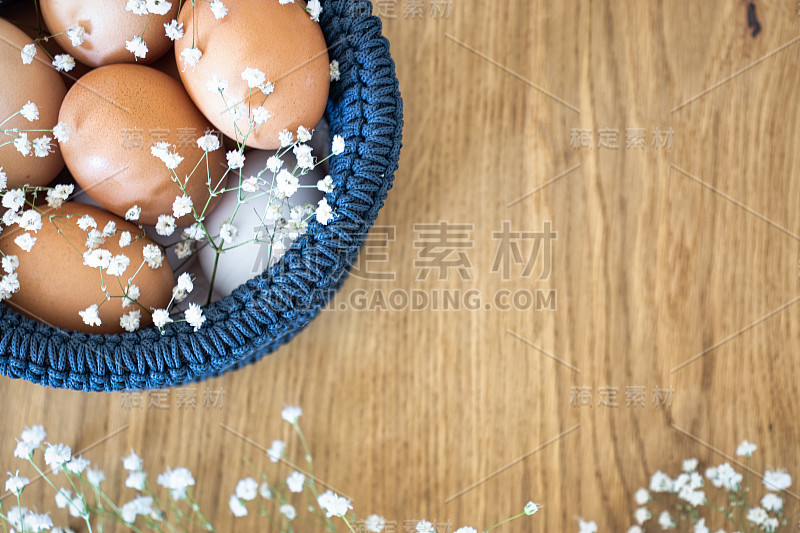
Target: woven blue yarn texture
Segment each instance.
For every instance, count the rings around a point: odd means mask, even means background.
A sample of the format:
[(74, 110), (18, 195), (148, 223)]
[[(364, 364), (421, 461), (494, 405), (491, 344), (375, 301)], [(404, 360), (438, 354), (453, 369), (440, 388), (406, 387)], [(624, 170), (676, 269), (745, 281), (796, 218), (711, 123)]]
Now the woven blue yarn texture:
[(56, 388), (90, 391), (138, 390), (171, 387), (216, 376), (253, 363), (293, 338), (321, 311), (344, 280), (391, 187), (400, 154), (402, 122), (402, 102), (387, 39), (382, 36), (381, 20), (373, 15), (370, 0), (325, 0), (320, 21), (329, 49), (329, 58), (339, 60), (341, 79), (332, 83), (326, 112), (332, 135), (341, 134), (346, 140), (345, 152), (330, 159), (330, 173), (337, 188), (326, 196), (333, 208), (334, 218), (326, 227), (314, 221), (275, 266), (236, 289), (231, 295), (212, 304), (206, 312), (206, 322), (197, 333), (185, 323), (170, 324), (163, 335), (155, 328), (117, 335), (90, 335), (56, 328), (24, 317), (0, 303), (0, 374)]

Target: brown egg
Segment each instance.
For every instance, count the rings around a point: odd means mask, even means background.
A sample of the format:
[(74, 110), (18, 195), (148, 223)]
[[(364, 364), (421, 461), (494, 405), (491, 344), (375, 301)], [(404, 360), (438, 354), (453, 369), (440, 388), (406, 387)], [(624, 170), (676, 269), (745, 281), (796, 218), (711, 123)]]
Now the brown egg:
[[(59, 119), (71, 128), (72, 136), (62, 149), (67, 166), (77, 182), (88, 194), (109, 211), (122, 216), (135, 204), (141, 208), (140, 223), (155, 225), (160, 215), (173, 213), (172, 204), (181, 191), (164, 162), (151, 153), (151, 146), (161, 141), (169, 142), (171, 151), (176, 151), (184, 158), (175, 171), (182, 181), (190, 174), (186, 190), (199, 213), (209, 198), (207, 182), (210, 172), (213, 184), (218, 183), (226, 168), (225, 157), (222, 148), (208, 153), (207, 163), (199, 164), (206, 153), (198, 147), (196, 140), (213, 128), (195, 107), (180, 83), (168, 75), (146, 66), (121, 64), (101, 67), (88, 73), (69, 91), (62, 106)], [(180, 218), (177, 225), (188, 225), (194, 220), (190, 214)], [(217, 203), (215, 198), (209, 205), (207, 212)]]
[[(166, 259), (155, 269), (146, 264), (136, 273), (143, 260), (143, 248), (153, 242), (145, 237), (135, 238), (143, 233), (137, 226), (98, 208), (68, 201), (59, 209), (44, 208), (47, 214), (42, 216), (43, 228), (32, 234), (37, 240), (28, 253), (15, 244), (15, 238), (24, 233), (18, 226), (8, 227), (0, 236), (0, 249), (5, 254), (16, 255), (20, 262), (16, 271), (20, 287), (5, 304), (34, 319), (62, 328), (90, 333), (118, 333), (124, 331), (120, 324), (120, 318), (124, 314), (137, 309), (141, 310), (140, 327), (146, 327), (152, 323), (149, 312), (153, 308), (165, 308), (171, 297), (174, 280), (172, 272)], [(107, 298), (102, 289), (101, 270), (84, 264), (83, 253), (86, 249), (87, 233), (78, 227), (77, 220), (85, 214), (95, 218), (99, 232), (112, 220), (116, 225), (117, 233), (107, 238), (100, 247), (115, 256), (125, 254), (131, 262), (121, 276), (112, 276), (103, 271), (103, 279), (111, 299), (100, 305)], [(142, 307), (133, 304), (123, 309), (121, 296), (129, 278), (135, 274), (133, 282), (141, 292), (137, 300)], [(92, 326), (85, 324), (79, 313), (92, 305), (99, 305), (100, 326)], [(119, 247), (119, 239), (123, 231), (129, 231), (135, 240), (125, 247)], [(51, 222), (47, 215), (56, 215)]]
[[(164, 15), (138, 15), (126, 10), (126, 0), (40, 0), (41, 11), (45, 23), (51, 34), (58, 34), (54, 38), (61, 47), (81, 62), (94, 67), (118, 63), (139, 63), (148, 64), (156, 60), (169, 50), (173, 42), (166, 36), (164, 25), (176, 17), (179, 2), (173, 1), (170, 10)], [(133, 53), (126, 49), (126, 41), (131, 40), (136, 36), (142, 36), (149, 50), (144, 58), (136, 58)], [(74, 46), (65, 32), (78, 26), (83, 26), (85, 33), (85, 41), (78, 46)]]
[[(51, 65), (45, 54), (40, 50), (29, 65), (23, 64), (20, 53), (23, 47), (33, 41), (26, 34), (6, 20), (0, 19), (0, 57), (0, 123), (17, 112), (29, 101), (38, 106), (39, 118), (32, 122), (19, 115), (0, 126), (3, 131), (14, 128), (33, 130), (51, 129), (57, 124), (59, 109), (67, 90), (60, 76)], [(32, 132), (27, 134), (30, 141), (43, 135), (50, 136), (53, 152), (45, 157), (35, 157), (32, 150), (26, 157), (17, 151), (13, 144), (5, 144), (14, 139), (16, 135), (0, 134), (0, 156), (0, 166), (7, 175), (10, 185), (46, 185), (60, 172), (64, 165), (61, 153), (52, 133), (42, 132)]]
[[(228, 14), (218, 21), (207, 5), (198, 2), (194, 9), (194, 18), (196, 22), (195, 45), (203, 55), (194, 67), (185, 65), (181, 60), (182, 51), (193, 46), (193, 5), (189, 1), (184, 4), (178, 20), (184, 24), (184, 36), (174, 43), (184, 85), (193, 101), (215, 127), (231, 138), (237, 137), (228, 109), (239, 103), (250, 104), (252, 109), (262, 105), (274, 116), (265, 123), (257, 126), (247, 139), (247, 146), (262, 149), (276, 149), (280, 146), (278, 135), (284, 128), (294, 132), (302, 125), (310, 130), (318, 123), (325, 110), (330, 84), (330, 69), (326, 43), (319, 24), (311, 20), (299, 2), (282, 5), (276, 0), (240, 0), (228, 3)], [(265, 98), (259, 88), (251, 89), (241, 75), (246, 68), (259, 69), (274, 86), (274, 92)], [(213, 74), (229, 82), (224, 101), (220, 94), (209, 90), (207, 85)], [(246, 117), (237, 122), (240, 131), (247, 132), (248, 126)]]

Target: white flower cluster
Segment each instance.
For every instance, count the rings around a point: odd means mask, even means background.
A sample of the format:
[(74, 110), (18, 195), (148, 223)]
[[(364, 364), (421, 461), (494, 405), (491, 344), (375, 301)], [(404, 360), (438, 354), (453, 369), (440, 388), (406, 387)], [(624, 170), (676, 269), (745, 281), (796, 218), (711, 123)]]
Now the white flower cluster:
[[(13, 140), (0, 144), (0, 147), (10, 144), (24, 157), (31, 155), (40, 158), (46, 157), (53, 152), (52, 140), (63, 143), (69, 140), (70, 128), (64, 123), (58, 123), (53, 129), (44, 131), (52, 133), (53, 137), (45, 133), (35, 138), (29, 139), (29, 134), (34, 135), (44, 130), (36, 129), (2, 128), (7, 122), (18, 115), (32, 123), (40, 119), (38, 106), (33, 102), (29, 101), (16, 112), (0, 123), (0, 133), (13, 138)], [(3, 172), (2, 179), (5, 188), (7, 177)], [(0, 167), (0, 173), (2, 173), (2, 167)]]

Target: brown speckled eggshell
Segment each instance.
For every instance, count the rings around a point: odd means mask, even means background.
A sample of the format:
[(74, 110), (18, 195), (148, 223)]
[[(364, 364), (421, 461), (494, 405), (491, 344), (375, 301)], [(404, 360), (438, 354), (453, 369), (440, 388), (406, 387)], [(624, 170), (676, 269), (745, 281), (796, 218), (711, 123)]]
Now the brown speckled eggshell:
[[(66, 94), (59, 118), (72, 129), (72, 136), (63, 148), (64, 159), (75, 180), (88, 194), (109, 211), (122, 217), (133, 204), (142, 208), (140, 223), (154, 225), (162, 214), (172, 214), (172, 203), (181, 192), (164, 163), (150, 153), (150, 147), (159, 141), (167, 141), (185, 159), (175, 170), (182, 179), (194, 169), (205, 153), (197, 146), (196, 139), (213, 128), (194, 105), (179, 82), (168, 75), (146, 66), (121, 64), (101, 67), (88, 73)], [(200, 212), (209, 197), (206, 167), (204, 163), (192, 174), (187, 186), (187, 192)], [(224, 152), (220, 149), (208, 154), (208, 167), (213, 183), (217, 183), (226, 169)], [(190, 225), (194, 220), (190, 213), (177, 221), (180, 226)], [(213, 199), (207, 212), (216, 204)]]
[[(165, 33), (164, 25), (177, 16), (178, 2), (173, 0), (171, 10), (165, 15), (154, 15), (148, 25), (149, 15), (137, 15), (125, 10), (126, 0), (40, 0), (42, 16), (49, 31), (53, 34), (60, 34), (53, 37), (61, 47), (79, 61), (93, 67), (118, 63), (133, 63), (148, 64), (156, 60), (169, 50), (172, 43)], [(147, 57), (138, 59), (125, 48), (126, 41), (142, 34), (144, 30), (143, 38), (148, 48)], [(85, 28), (85, 41), (79, 46), (73, 46), (65, 31), (79, 25)]]
[[(142, 233), (138, 227), (101, 209), (68, 201), (59, 209), (49, 210), (49, 214), (57, 215), (55, 225), (43, 215), (43, 227), (34, 235), (37, 241), (29, 253), (16, 246), (14, 238), (22, 233), (19, 227), (7, 228), (0, 237), (0, 249), (5, 254), (15, 255), (20, 259), (17, 272), (20, 288), (5, 304), (17, 311), (34, 319), (57, 327), (89, 333), (119, 333), (124, 331), (119, 322), (122, 315), (140, 307), (132, 306), (122, 309), (121, 298), (113, 298), (99, 307), (101, 326), (89, 326), (84, 323), (78, 312), (105, 300), (99, 269), (83, 265), (82, 251), (86, 250), (86, 233), (77, 226), (76, 219), (85, 214), (92, 215), (101, 230), (112, 219), (117, 225), (117, 234), (107, 239), (101, 247), (114, 255), (125, 254), (130, 258), (130, 264), (119, 282), (124, 286), (142, 263), (144, 245), (154, 243), (147, 238), (138, 239), (122, 249), (119, 245), (119, 234), (124, 231), (130, 231), (134, 238)], [(139, 302), (146, 308), (165, 308), (170, 300), (174, 279), (166, 258), (158, 269), (144, 265), (132, 282), (140, 288)], [(124, 294), (116, 278), (104, 274), (109, 294), (113, 297)], [(142, 310), (140, 327), (146, 327), (152, 323), (149, 313)], [(63, 236), (58, 234), (58, 229), (63, 230)]]
[[(36, 104), (39, 110), (39, 119), (31, 122), (19, 115), (4, 124), (3, 129), (17, 128), (24, 129), (52, 129), (58, 121), (59, 109), (66, 93), (66, 88), (60, 76), (51, 65), (48, 59), (40, 49), (31, 64), (23, 64), (20, 54), (21, 49), (32, 40), (22, 31), (5, 19), (0, 19), (0, 58), (0, 123), (19, 110), (29, 101)], [(52, 140), (51, 145), (54, 151), (44, 158), (35, 157), (32, 152), (27, 156), (22, 156), (11, 143), (0, 148), (0, 166), (7, 175), (10, 186), (19, 186), (23, 184), (46, 185), (63, 169), (64, 163), (57, 141)], [(37, 132), (28, 134), (29, 141), (46, 134), (52, 139), (52, 133)], [(14, 138), (3, 135), (2, 144)]]
[[(248, 102), (249, 88), (241, 76), (245, 68), (258, 68), (275, 84), (275, 92), (266, 97), (257, 89), (253, 89), (252, 108), (262, 103), (274, 116), (250, 134), (246, 146), (262, 149), (279, 149), (278, 133), (284, 129), (294, 132), (302, 125), (311, 130), (324, 114), (330, 85), (330, 69), (326, 43), (319, 24), (311, 20), (300, 2), (281, 5), (278, 0), (238, 0), (226, 2), (228, 13), (222, 20), (215, 19), (208, 6), (201, 3), (195, 8), (196, 27), (195, 44), (204, 54), (194, 67), (185, 67), (179, 58), (183, 50), (192, 46), (193, 22), (191, 2), (185, 2), (178, 20), (184, 24), (184, 36), (174, 43), (184, 85), (193, 101), (215, 127), (231, 138), (235, 137), (233, 123), (220, 95), (209, 91), (206, 84), (213, 74), (228, 80), (229, 86), (225, 93), (227, 103)], [(240, 131), (248, 131), (247, 120), (243, 119), (238, 122)]]

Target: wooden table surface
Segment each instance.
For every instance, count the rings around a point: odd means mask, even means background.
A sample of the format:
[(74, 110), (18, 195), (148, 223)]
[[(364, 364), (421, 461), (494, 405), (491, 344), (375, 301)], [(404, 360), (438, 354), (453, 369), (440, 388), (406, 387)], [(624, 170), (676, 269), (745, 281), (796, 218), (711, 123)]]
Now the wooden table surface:
[[(262, 531), (265, 523), (252, 516), (235, 523), (226, 504), (238, 478), (249, 474), (245, 458), (275, 478), (291, 471), (269, 462), (260, 447), (282, 437), (299, 460), (298, 443), (279, 414), (283, 404), (298, 404), (320, 478), (353, 499), (360, 516), (380, 512), (400, 531), (425, 517), (446, 531), (468, 524), (481, 528), (520, 511), (529, 498), (545, 505), (540, 514), (499, 531), (577, 531), (576, 515), (597, 521), (601, 531), (626, 531), (634, 511), (633, 494), (657, 468), (676, 476), (682, 458), (697, 457), (703, 467), (726, 461), (743, 438), (758, 443), (753, 470), (783, 467), (800, 480), (798, 398), (800, 331), (800, 210), (794, 209), (800, 198), (800, 67), (800, 20), (795, 0), (759, 0), (756, 11), (763, 30), (754, 38), (747, 24), (747, 4), (741, 1), (589, 2), (399, 0), (376, 2), (390, 40), (405, 103), (404, 147), (395, 183), (370, 242), (370, 255), (326, 310), (291, 344), (243, 371), (162, 395), (89, 394), (48, 390), (22, 381), (0, 380), (5, 406), (0, 450), (12, 471), (14, 438), (25, 425), (44, 423), (53, 442), (65, 442), (105, 468), (112, 494), (125, 501), (134, 491), (122, 488), (121, 456), (134, 447), (153, 477), (168, 465), (192, 469), (201, 505), (223, 531)], [(41, 482), (30, 489), (29, 503), (45, 497), (43, 508), (52, 508), (52, 491)], [(800, 507), (797, 497), (785, 495), (789, 510)]]

